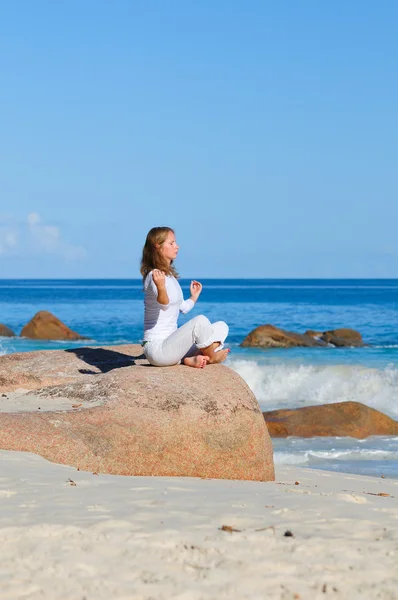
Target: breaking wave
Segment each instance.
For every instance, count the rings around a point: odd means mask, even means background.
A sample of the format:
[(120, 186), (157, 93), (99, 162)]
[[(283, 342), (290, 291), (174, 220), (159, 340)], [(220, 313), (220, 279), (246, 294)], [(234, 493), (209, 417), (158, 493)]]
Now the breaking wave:
[(252, 360), (232, 360), (228, 365), (233, 369), (246, 381), (256, 396), (263, 410), (270, 410), (278, 408), (289, 408), (346, 401), (357, 401), (395, 417), (398, 415), (398, 369), (392, 366), (381, 369), (347, 365), (303, 365), (282, 364), (276, 365), (260, 364)]

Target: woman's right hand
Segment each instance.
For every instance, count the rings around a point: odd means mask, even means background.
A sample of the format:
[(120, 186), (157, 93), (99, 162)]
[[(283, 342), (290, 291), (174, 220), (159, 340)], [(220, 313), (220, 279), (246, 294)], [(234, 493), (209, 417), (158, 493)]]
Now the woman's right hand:
[(164, 272), (156, 269), (152, 271), (152, 277), (155, 284), (158, 290), (160, 289), (164, 289), (165, 287), (166, 281), (166, 277)]

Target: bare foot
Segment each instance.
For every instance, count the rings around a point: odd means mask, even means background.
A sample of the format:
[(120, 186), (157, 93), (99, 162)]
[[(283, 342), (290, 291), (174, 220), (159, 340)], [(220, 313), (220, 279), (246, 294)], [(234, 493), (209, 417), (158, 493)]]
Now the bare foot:
[(220, 363), (225, 361), (230, 351), (229, 349), (224, 349), (217, 352), (214, 352), (212, 356), (209, 361), (209, 364), (213, 364)]
[(209, 357), (202, 355), (197, 355), (197, 356), (185, 358), (182, 362), (187, 366), (188, 366), (196, 368), (204, 368), (209, 361)]

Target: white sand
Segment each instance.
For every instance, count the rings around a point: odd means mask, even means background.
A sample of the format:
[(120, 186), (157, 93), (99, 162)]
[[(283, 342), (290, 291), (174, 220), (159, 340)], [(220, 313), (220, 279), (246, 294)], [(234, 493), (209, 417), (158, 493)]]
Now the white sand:
[[(94, 600), (231, 599), (377, 599), (398, 599), (398, 481), (286, 467), (277, 469), (277, 483), (267, 483), (171, 478), (129, 477), (97, 475), (50, 463), (35, 455), (0, 451), (0, 599)], [(231, 533), (219, 530), (224, 524), (242, 531)], [(288, 529), (295, 537), (284, 537)]]
[[(49, 395), (48, 390), (40, 392), (31, 391), (21, 388), (11, 392), (4, 392), (0, 393), (0, 412), (12, 413), (21, 412), (38, 412), (74, 410), (87, 408), (91, 408), (94, 406), (98, 406), (104, 403), (102, 399), (86, 400), (78, 400), (64, 397), (61, 395)], [(56, 392), (56, 386), (54, 388)]]

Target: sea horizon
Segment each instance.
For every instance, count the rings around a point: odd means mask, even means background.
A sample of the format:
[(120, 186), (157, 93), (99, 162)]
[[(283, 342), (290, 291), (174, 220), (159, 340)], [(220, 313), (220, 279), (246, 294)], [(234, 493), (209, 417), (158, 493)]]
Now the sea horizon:
[[(200, 277), (205, 280), (211, 280), (234, 281), (240, 280), (259, 281), (345, 281), (398, 281), (398, 278), (368, 277), (369, 278), (349, 277), (258, 277), (254, 278), (250, 277), (226, 277), (205, 276), (207, 277)], [(98, 281), (109, 280), (114, 281), (123, 280), (140, 280), (142, 277), (58, 277), (7, 277), (5, 278), (0, 278), (0, 281), (78, 281)], [(189, 280), (189, 277), (179, 277), (183, 280)]]

